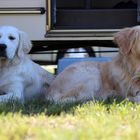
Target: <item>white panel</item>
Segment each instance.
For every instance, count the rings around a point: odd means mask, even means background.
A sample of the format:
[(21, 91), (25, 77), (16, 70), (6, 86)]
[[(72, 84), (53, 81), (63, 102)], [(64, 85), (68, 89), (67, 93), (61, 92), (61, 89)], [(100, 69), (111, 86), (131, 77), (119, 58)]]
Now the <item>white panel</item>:
[(44, 16), (46, 15), (4, 15), (0, 15), (0, 26), (5, 25), (10, 25), (15, 26), (20, 29), (28, 33), (29, 35), (32, 40), (40, 40), (44, 39), (44, 36), (46, 32), (46, 18)]
[[(46, 14), (40, 15), (42, 14), (0, 14), (0, 26), (5, 25), (10, 25), (15, 26), (20, 29), (28, 33), (31, 39), (34, 40), (43, 40), (45, 39), (44, 36), (46, 32)], [(44, 0), (0, 0), (0, 8), (20, 7), (42, 7), (46, 8), (46, 1)]]
[(46, 1), (47, 0), (0, 0), (0, 8), (5, 7), (42, 7), (43, 6), (44, 8)]

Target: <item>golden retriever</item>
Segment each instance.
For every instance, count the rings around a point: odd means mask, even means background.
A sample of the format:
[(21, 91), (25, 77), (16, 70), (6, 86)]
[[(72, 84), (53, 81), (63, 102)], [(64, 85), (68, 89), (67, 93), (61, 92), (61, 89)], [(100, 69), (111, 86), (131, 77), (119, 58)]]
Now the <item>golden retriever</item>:
[(39, 98), (43, 97), (44, 99), (44, 96), (47, 91), (48, 87), (52, 81), (53, 79), (53, 75), (52, 75), (43, 69), (28, 58), (27, 54), (30, 50), (32, 46), (30, 41), (29, 38), (26, 33), (14, 27), (10, 26), (4, 26), (0, 27), (0, 102), (6, 102), (10, 100), (18, 100), (22, 102), (35, 98)]
[(120, 96), (134, 102), (140, 102), (140, 26), (134, 26), (136, 27), (129, 28), (125, 28), (114, 34), (114, 42), (118, 45), (119, 49), (119, 53), (118, 54), (112, 61), (108, 62), (81, 62), (73, 64), (67, 67), (64, 71), (60, 73), (52, 83), (48, 90), (48, 93), (46, 94), (46, 98), (54, 101), (55, 102), (61, 102), (80, 101), (95, 100), (99, 99), (104, 100), (111, 96)]

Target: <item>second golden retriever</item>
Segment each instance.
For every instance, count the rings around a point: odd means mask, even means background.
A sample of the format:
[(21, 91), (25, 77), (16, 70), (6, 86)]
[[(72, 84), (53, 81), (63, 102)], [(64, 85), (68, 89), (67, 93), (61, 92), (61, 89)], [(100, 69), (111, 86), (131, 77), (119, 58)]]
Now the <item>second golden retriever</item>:
[(135, 102), (140, 102), (140, 26), (134, 26), (136, 27), (128, 28), (124, 28), (114, 35), (114, 42), (118, 45), (119, 49), (119, 53), (112, 61), (108, 62), (82, 62), (73, 64), (68, 67), (61, 73), (60, 73), (52, 83), (49, 89), (49, 91), (47, 95), (47, 99), (51, 99), (55, 102), (59, 102), (80, 101), (94, 100), (98, 99), (105, 100), (109, 97), (115, 95), (123, 97)]

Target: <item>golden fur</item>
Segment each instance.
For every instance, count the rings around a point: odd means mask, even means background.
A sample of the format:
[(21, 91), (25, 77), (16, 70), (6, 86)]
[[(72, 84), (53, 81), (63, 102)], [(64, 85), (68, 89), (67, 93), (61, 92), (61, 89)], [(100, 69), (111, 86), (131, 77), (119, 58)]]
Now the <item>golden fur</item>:
[(83, 101), (100, 99), (105, 100), (109, 97), (115, 95), (123, 97), (135, 102), (140, 102), (140, 26), (134, 26), (136, 27), (128, 28), (124, 28), (114, 35), (114, 42), (118, 45), (119, 49), (119, 53), (118, 54), (112, 61), (108, 62), (82, 62), (74, 64), (73, 64), (68, 67), (61, 73), (60, 73), (52, 83), (46, 96), (47, 99), (51, 99), (55, 102), (80, 101), (78, 100)]

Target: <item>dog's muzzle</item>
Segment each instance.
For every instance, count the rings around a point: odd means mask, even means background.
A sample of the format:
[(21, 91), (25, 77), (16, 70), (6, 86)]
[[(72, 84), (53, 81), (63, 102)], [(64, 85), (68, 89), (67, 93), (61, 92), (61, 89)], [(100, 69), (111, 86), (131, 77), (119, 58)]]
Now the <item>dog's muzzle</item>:
[(2, 57), (7, 58), (6, 51), (7, 45), (3, 44), (0, 44), (0, 57)]

